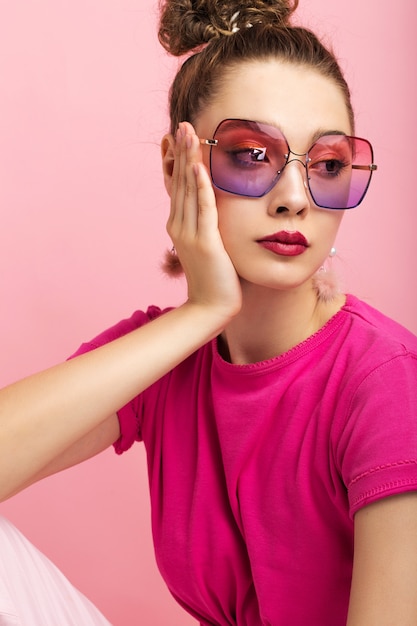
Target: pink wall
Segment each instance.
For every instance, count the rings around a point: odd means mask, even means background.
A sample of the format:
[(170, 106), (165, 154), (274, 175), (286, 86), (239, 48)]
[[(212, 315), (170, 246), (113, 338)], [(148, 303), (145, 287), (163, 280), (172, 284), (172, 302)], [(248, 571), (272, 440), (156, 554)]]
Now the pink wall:
[[(20, 0), (0, 3), (0, 202), (2, 221), (0, 232), (0, 386), (65, 358), (84, 340), (148, 303), (175, 304), (183, 298), (183, 283), (164, 279), (158, 266), (168, 241), (164, 227), (168, 206), (160, 172), (158, 141), (167, 128), (166, 93), (175, 64), (159, 48), (155, 34), (156, 0)], [(357, 134), (372, 139), (379, 167), (365, 204), (346, 216), (338, 242), (339, 266), (347, 287), (417, 333), (416, 247), (417, 213), (414, 200), (416, 131), (415, 42), (416, 6), (413, 0), (397, 0), (394, 11), (381, 11), (380, 0), (329, 3), (325, 0), (301, 0), (302, 15), (308, 24), (329, 36), (351, 83), (357, 118)], [(153, 561), (143, 449), (139, 445), (119, 460), (110, 452), (35, 486), (0, 506), (0, 512), (10, 517), (104, 610), (116, 626), (143, 624), (179, 626), (194, 622), (176, 607), (159, 578)]]

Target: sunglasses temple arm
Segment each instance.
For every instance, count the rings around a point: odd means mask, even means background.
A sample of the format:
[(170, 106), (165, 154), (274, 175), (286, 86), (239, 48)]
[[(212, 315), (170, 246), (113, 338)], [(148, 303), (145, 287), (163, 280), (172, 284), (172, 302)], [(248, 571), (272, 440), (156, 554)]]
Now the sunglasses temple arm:
[(361, 170), (368, 170), (373, 171), (377, 170), (377, 165), (375, 164), (371, 164), (369, 165), (352, 165), (352, 169)]

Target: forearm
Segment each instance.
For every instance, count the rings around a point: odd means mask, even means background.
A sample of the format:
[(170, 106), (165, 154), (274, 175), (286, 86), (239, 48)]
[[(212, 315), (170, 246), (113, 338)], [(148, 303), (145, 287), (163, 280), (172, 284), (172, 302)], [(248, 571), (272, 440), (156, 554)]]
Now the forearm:
[(0, 391), (0, 499), (4, 499), (24, 486), (47, 465), (66, 450), (95, 429), (122, 406), (219, 333), (226, 322), (226, 318), (211, 308), (187, 303), (125, 336), (98, 349), (18, 382)]

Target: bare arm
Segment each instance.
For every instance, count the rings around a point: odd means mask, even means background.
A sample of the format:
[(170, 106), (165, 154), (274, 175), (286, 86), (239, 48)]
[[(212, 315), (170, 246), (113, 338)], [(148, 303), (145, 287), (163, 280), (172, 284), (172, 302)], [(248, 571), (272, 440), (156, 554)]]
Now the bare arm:
[(347, 626), (415, 626), (417, 622), (417, 492), (412, 492), (385, 498), (360, 510), (355, 516), (355, 551), (351, 595)]
[(0, 390), (0, 499), (4, 499), (42, 477), (92, 456), (112, 443), (118, 437), (117, 410), (220, 332), (240, 307), (241, 296), (239, 282), (232, 264), (223, 247), (217, 226), (217, 212), (210, 180), (202, 164), (198, 139), (189, 125), (184, 125), (183, 131), (172, 145), (172, 164), (171, 209), (168, 228), (185, 268), (188, 284), (188, 299), (185, 304), (125, 336), (107, 345)]
[(7, 497), (11, 497), (16, 493), (36, 482), (46, 477), (93, 457), (107, 448), (119, 438), (120, 434), (119, 422), (117, 416), (113, 415), (105, 420), (86, 435), (68, 447), (65, 451), (48, 463), (38, 472), (29, 476), (27, 482), (17, 484), (15, 490), (7, 493)]

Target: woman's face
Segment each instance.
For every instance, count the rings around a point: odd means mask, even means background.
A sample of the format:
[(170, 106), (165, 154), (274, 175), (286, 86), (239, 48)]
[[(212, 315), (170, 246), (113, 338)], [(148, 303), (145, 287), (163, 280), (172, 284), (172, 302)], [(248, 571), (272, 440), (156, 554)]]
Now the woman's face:
[[(243, 281), (277, 289), (286, 289), (307, 283), (323, 263), (333, 245), (344, 211), (318, 208), (314, 203), (306, 185), (306, 169), (299, 160), (288, 163), (275, 186), (261, 198), (242, 197), (215, 188), (219, 220), (219, 229), (226, 249), (239, 275)], [(242, 64), (227, 72), (225, 83), (216, 99), (199, 116), (194, 125), (199, 138), (212, 138), (217, 125), (224, 119), (241, 119), (262, 122), (279, 128), (285, 136), (293, 153), (304, 154), (319, 135), (331, 132), (350, 134), (351, 130), (344, 98), (339, 88), (329, 79), (305, 67), (272, 60)], [(305, 239), (308, 244), (300, 247), (285, 245), (286, 236), (289, 242)], [(209, 147), (202, 147), (204, 164), (209, 168)], [(298, 158), (291, 154), (291, 160)]]

